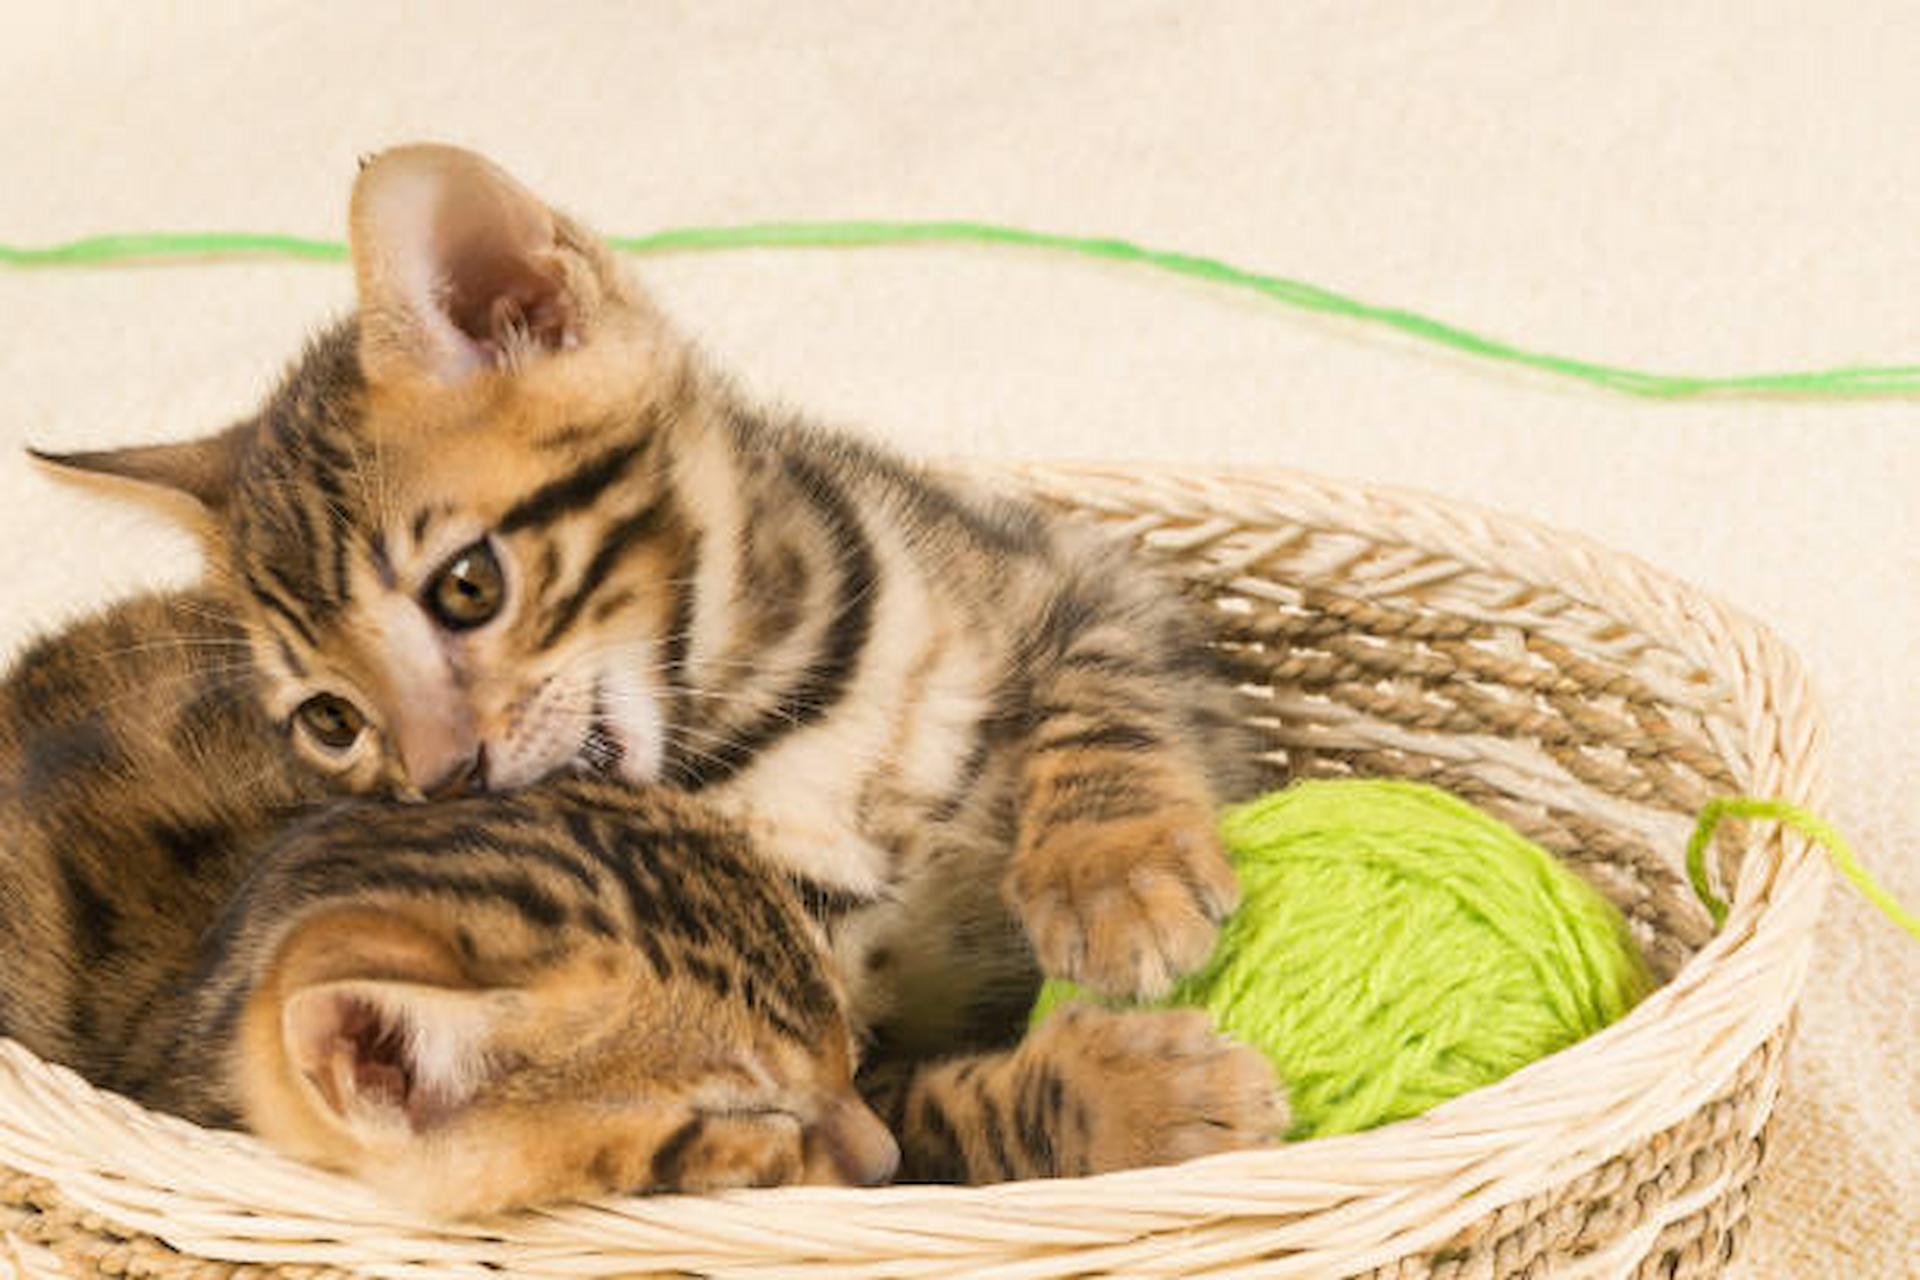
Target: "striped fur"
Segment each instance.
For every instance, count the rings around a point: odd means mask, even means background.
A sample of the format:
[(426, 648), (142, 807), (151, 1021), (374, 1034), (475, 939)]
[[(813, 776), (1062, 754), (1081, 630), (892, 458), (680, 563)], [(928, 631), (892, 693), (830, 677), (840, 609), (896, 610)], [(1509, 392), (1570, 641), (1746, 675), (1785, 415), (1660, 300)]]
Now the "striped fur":
[(807, 1180), (871, 1182), (892, 1174), (895, 1145), (853, 1092), (854, 1047), (841, 996), (799, 897), (751, 851), (740, 828), (692, 797), (577, 777), (428, 807), (326, 799), (256, 707), (240, 628), (211, 597), (187, 595), (130, 601), (31, 649), (0, 686), (0, 1030), (109, 1088), (206, 1124), (249, 1127), (293, 1154), (363, 1175), (399, 1198), (441, 1213), (468, 1214), (565, 1196)]
[[(356, 184), (352, 234), (360, 310), (317, 340), (256, 417), (207, 442), (65, 459), (189, 495), (224, 587), (250, 621), (268, 716), (288, 724), (307, 759), (353, 789), (419, 797), (475, 786), (509, 790), (579, 763), (698, 793), (752, 827), (756, 845), (802, 883), (827, 919), (835, 960), (875, 1060), (922, 1060), (1005, 1045), (1017, 1036), (1041, 970), (1118, 994), (1154, 994), (1203, 959), (1236, 891), (1212, 827), (1215, 804), (1251, 781), (1227, 686), (1177, 594), (1113, 545), (1022, 502), (976, 492), (845, 437), (776, 419), (744, 403), (664, 321), (600, 242), (477, 156), (418, 146), (376, 157)], [(435, 612), (448, 567), (467, 554), (499, 564), (500, 602), (482, 623), (451, 626)], [(303, 703), (321, 693), (347, 701), (367, 726), (348, 750), (326, 748), (300, 729)]]
[(870, 1092), (897, 1134), (906, 1157), (899, 1174), (904, 1181), (982, 1183), (1039, 1177), (1082, 1176), (1118, 1169), (1156, 1165), (1263, 1144), (1288, 1127), (1290, 1114), (1267, 1059), (1215, 1036), (1206, 1015), (1196, 1010), (1115, 1012), (1090, 1004), (1072, 1004), (1055, 1011), (1016, 1051), (959, 1057), (907, 1073), (884, 1070), (869, 1082)]
[(143, 1051), (159, 1021), (160, 995), (257, 851), (276, 830), (320, 798), (318, 783), (292, 760), (260, 711), (241, 627), (214, 598), (197, 593), (135, 599), (34, 644), (16, 659), (0, 688), (0, 1029), (43, 1056), (67, 1064), (98, 1084), (137, 1093), (161, 1064)]

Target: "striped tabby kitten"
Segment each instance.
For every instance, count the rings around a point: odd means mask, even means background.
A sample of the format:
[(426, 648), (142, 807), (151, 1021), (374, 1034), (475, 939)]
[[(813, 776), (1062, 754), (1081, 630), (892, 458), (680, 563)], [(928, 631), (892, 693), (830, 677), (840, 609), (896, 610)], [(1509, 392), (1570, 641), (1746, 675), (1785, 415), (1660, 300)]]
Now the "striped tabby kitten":
[(360, 1175), (400, 1200), (457, 1216), (561, 1197), (641, 1190), (698, 1190), (799, 1180), (872, 1183), (892, 1176), (898, 1156), (892, 1137), (852, 1091), (853, 1041), (824, 956), (794, 893), (751, 855), (740, 829), (689, 797), (579, 778), (428, 807), (365, 803), (321, 807), (316, 785), (257, 707), (240, 629), (211, 598), (183, 594), (127, 602), (29, 650), (0, 687), (0, 1032), (101, 1084), (207, 1125), (245, 1125), (289, 1153)]
[[(362, 168), (350, 209), (358, 314), (315, 342), (258, 414), (202, 442), (52, 458), (168, 492), (184, 504), (253, 639), (266, 707), (310, 764), (351, 788), (418, 798), (521, 787), (577, 762), (701, 794), (753, 826), (757, 845), (810, 888), (860, 1025), (883, 1065), (1005, 1045), (1019, 1033), (1040, 971), (1118, 994), (1154, 994), (1204, 958), (1237, 890), (1212, 826), (1217, 797), (1249, 783), (1224, 684), (1177, 597), (1108, 544), (1020, 502), (982, 495), (846, 439), (770, 419), (742, 403), (672, 330), (601, 242), (480, 157), (440, 146), (384, 152)], [(1136, 1038), (1139, 1120), (1179, 1110), (1219, 1149), (1262, 1140), (1274, 1117), (1243, 1085), (1261, 1060), (1142, 1018), (1077, 1020), (1041, 1042), (1067, 1072), (1081, 1051), (1121, 1065)], [(1017, 1074), (1008, 1058), (1000, 1070), (930, 1071), (889, 1097), (902, 1118), (982, 1109), (1011, 1111)], [(1135, 1163), (1193, 1153), (1187, 1140), (1134, 1144)], [(988, 1155), (959, 1170), (967, 1178), (1008, 1177), (1013, 1165)], [(1037, 1156), (1021, 1172), (1079, 1171)]]

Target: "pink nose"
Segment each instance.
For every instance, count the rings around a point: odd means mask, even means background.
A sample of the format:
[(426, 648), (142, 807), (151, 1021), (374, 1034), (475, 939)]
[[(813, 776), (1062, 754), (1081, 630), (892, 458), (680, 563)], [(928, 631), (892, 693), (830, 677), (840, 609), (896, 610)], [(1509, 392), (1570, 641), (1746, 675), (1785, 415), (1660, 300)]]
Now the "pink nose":
[(851, 1094), (829, 1101), (805, 1138), (806, 1181), (831, 1185), (872, 1186), (889, 1181), (899, 1169), (900, 1152), (894, 1137), (860, 1099)]
[(396, 727), (397, 748), (410, 785), (433, 798), (484, 785), (486, 766), (484, 746), (465, 717), (420, 717), (403, 718)]

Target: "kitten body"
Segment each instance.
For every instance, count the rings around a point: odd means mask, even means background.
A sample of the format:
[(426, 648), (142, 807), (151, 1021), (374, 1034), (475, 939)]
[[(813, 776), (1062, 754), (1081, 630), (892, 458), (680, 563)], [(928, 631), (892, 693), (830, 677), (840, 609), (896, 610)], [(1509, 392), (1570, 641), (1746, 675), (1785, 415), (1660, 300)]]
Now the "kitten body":
[[(265, 709), (312, 764), (350, 788), (416, 797), (517, 788), (579, 763), (697, 793), (751, 828), (757, 848), (795, 877), (827, 930), (856, 1024), (874, 1040), (876, 1061), (923, 1061), (1016, 1039), (1042, 971), (1118, 994), (1156, 994), (1203, 959), (1237, 892), (1213, 827), (1216, 802), (1253, 784), (1253, 760), (1198, 624), (1173, 590), (1106, 541), (1020, 501), (979, 493), (850, 440), (775, 420), (745, 404), (662, 319), (602, 243), (479, 157), (442, 147), (407, 147), (374, 158), (356, 183), (351, 226), (360, 310), (314, 343), (258, 415), (207, 441), (55, 459), (185, 497), (217, 578), (249, 623)], [(1254, 1125), (1220, 1124), (1222, 1144), (1244, 1145)]]
[(469, 1214), (566, 1196), (809, 1180), (874, 1182), (892, 1175), (893, 1140), (853, 1094), (854, 1043), (815, 930), (790, 888), (749, 850), (742, 830), (692, 798), (577, 778), (429, 807), (328, 800), (260, 711), (240, 626), (212, 596), (183, 594), (130, 600), (30, 648), (0, 687), (0, 1032), (106, 1087), (204, 1124), (249, 1127), (289, 1153), (361, 1175), (403, 1200), (440, 1213)]

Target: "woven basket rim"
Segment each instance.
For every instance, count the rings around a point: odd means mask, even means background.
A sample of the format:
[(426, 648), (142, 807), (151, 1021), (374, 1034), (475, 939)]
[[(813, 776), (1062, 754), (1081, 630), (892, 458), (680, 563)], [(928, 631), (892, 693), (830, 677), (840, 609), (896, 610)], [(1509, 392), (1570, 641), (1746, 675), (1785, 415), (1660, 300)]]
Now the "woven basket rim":
[[(378, 1203), (356, 1183), (284, 1162), (244, 1134), (209, 1134), (100, 1091), (10, 1042), (0, 1042), (0, 1163), (52, 1179), (77, 1204), (192, 1253), (244, 1225), (254, 1240), (285, 1239), (288, 1259), (323, 1261), (360, 1255), (301, 1246), (324, 1221), (402, 1237), (385, 1256), (396, 1260), (465, 1241), (478, 1259), (503, 1233), (532, 1248), (576, 1255), (595, 1231), (623, 1247), (686, 1235), (736, 1242), (773, 1232), (796, 1247), (836, 1239), (944, 1241), (980, 1231), (1069, 1244), (1080, 1231), (1090, 1247), (1172, 1227), (1328, 1204), (1330, 1182), (1348, 1189), (1340, 1221), (1382, 1226), (1378, 1255), (1340, 1255), (1357, 1268), (1440, 1242), (1471, 1221), (1583, 1171), (1697, 1110), (1786, 1020), (1804, 979), (1813, 928), (1831, 871), (1802, 838), (1775, 830), (1753, 831), (1728, 922), (1667, 984), (1606, 1031), (1415, 1119), (1376, 1130), (1158, 1169), (984, 1187), (798, 1188), (555, 1207), (499, 1224), (430, 1224)], [(1727, 677), (1748, 731), (1754, 788), (1816, 809), (1826, 800), (1822, 733), (1803, 671), (1791, 651), (1759, 623), (1647, 562), (1542, 523), (1414, 489), (1323, 478), (1284, 468), (1221, 468), (1155, 463), (1057, 463), (962, 460), (950, 466), (1118, 516), (1130, 509), (1234, 517), (1381, 536), (1434, 550), (1471, 567), (1549, 584), (1631, 623), (1644, 635)], [(19, 1124), (16, 1104), (24, 1099), (73, 1121), (64, 1135)], [(1337, 1229), (1324, 1214), (1275, 1240), (1308, 1248)], [(246, 1195), (204, 1175), (204, 1159), (245, 1168)], [(1670, 1050), (1681, 1040), (1710, 1049), (1682, 1062)], [(1095, 1204), (1099, 1226), (1074, 1225)], [(138, 1160), (120, 1159), (135, 1134)]]

